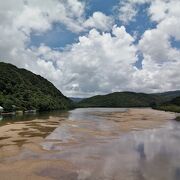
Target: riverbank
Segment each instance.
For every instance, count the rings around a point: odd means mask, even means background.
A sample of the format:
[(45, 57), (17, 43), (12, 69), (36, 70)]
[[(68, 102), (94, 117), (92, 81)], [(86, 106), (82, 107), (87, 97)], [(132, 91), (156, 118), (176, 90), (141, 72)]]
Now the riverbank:
[(174, 105), (163, 105), (161, 106), (155, 107), (154, 109), (165, 111), (173, 112), (178, 113), (180, 113), (180, 106)]

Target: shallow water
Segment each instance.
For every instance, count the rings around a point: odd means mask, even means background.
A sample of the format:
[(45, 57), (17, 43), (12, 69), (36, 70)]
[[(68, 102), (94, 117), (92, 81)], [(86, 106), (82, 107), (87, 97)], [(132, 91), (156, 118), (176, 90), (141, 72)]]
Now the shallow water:
[[(172, 120), (175, 114), (162, 112), (149, 109), (124, 109), (118, 108), (114, 109), (110, 108), (88, 108), (86, 109), (78, 109), (65, 113), (61, 113), (49, 114), (45, 122), (40, 118), (19, 124), (19, 122), (14, 125), (23, 125), (23, 129), (28, 127), (37, 129), (38, 125), (39, 134), (34, 135), (30, 140), (27, 136), (25, 142), (22, 142), (20, 147), (16, 149), (16, 153), (5, 154), (0, 156), (0, 179), (7, 179), (15, 175), (19, 179), (24, 179), (28, 174), (31, 179), (59, 179), (100, 180), (122, 180), (180, 180), (180, 124)], [(18, 145), (16, 143), (9, 146), (3, 146), (8, 139), (2, 139), (2, 149), (7, 150)], [(24, 166), (23, 172), (18, 168)], [(22, 136), (18, 136), (19, 140), (23, 140)], [(31, 165), (31, 168), (23, 165), (27, 164)], [(29, 131), (20, 129), (19, 132)], [(43, 136), (39, 133), (44, 130)], [(39, 127), (46, 125), (45, 129)]]

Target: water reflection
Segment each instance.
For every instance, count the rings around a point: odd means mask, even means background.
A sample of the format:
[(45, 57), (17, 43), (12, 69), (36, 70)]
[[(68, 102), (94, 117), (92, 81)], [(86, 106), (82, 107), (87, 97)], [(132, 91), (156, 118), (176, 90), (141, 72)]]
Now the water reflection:
[(137, 152), (139, 153), (140, 160), (145, 160), (146, 158), (144, 147), (144, 143), (140, 143), (137, 148)]
[(175, 174), (175, 180), (180, 180), (180, 167), (178, 167), (177, 169), (176, 167)]
[(70, 120), (86, 120), (97, 121), (97, 117), (99, 121), (101, 118), (102, 120), (101, 116), (96, 117), (95, 113), (99, 112), (103, 113), (114, 112), (123, 112), (127, 111), (127, 108), (81, 108), (77, 109), (70, 111), (68, 118)]
[[(62, 163), (53, 167), (50, 164), (48, 167), (37, 169), (37, 174), (40, 176), (59, 178), (60, 177), (84, 180), (97, 180), (101, 179), (110, 180), (170, 180), (180, 180), (180, 123), (173, 121), (166, 121), (163, 126), (149, 129), (133, 130), (122, 132), (120, 126), (127, 122), (119, 121), (121, 123), (110, 120), (104, 116), (101, 116), (101, 113), (117, 112), (121, 113), (128, 112), (124, 115), (129, 116), (128, 109), (123, 109), (89, 108), (87, 109), (78, 109), (71, 111), (68, 113), (61, 113), (55, 112), (51, 114), (45, 114), (30, 118), (47, 118), (50, 120), (52, 116), (67, 118), (67, 120), (62, 122), (40, 143), (41, 147), (41, 151), (25, 149), (17, 156), (9, 159), (12, 161), (29, 160), (39, 161), (42, 160), (51, 162), (63, 160), (69, 163), (73, 166), (73, 169), (64, 169), (68, 166), (61, 167)], [(131, 112), (129, 119), (142, 116), (137, 116), (137, 112), (135, 113)], [(149, 121), (147, 117), (146, 121), (140, 119), (145, 123)], [(47, 125), (49, 121), (45, 121), (43, 125)], [(143, 115), (146, 110), (139, 112)], [(149, 116), (155, 112), (153, 109)], [(116, 118), (121, 117), (116, 114)], [(114, 117), (112, 113), (110, 117)]]
[[(54, 155), (51, 154), (49, 158), (55, 159), (62, 158), (67, 160), (76, 164), (77, 167), (81, 169), (79, 173), (79, 177), (84, 177), (81, 179), (102, 179), (145, 180), (166, 180), (173, 179), (177, 180), (180, 176), (180, 172), (179, 168), (180, 164), (180, 143), (179, 139), (180, 135), (180, 124), (174, 121), (170, 121), (160, 128), (147, 129), (139, 131), (133, 131), (123, 134), (117, 132), (116, 126), (113, 122), (107, 121), (100, 116), (97, 116), (91, 112), (106, 112), (112, 110), (106, 109), (91, 109), (80, 109), (70, 112), (69, 118), (72, 122), (59, 127), (49, 136), (46, 138), (47, 142), (41, 145), (47, 150), (61, 151), (61, 153)], [(101, 137), (96, 131), (115, 131), (117, 133), (111, 136), (105, 133)], [(48, 142), (48, 140), (58, 140), (61, 142), (66, 142), (67, 146), (64, 146), (60, 143)], [(123, 112), (127, 110), (124, 109), (119, 111)], [(74, 144), (69, 142), (77, 142)], [(114, 110), (118, 112), (118, 109)], [(89, 133), (93, 130), (93, 133)]]
[(66, 117), (68, 116), (68, 112), (66, 111), (52, 111), (48, 112), (44, 112), (30, 113), (21, 114), (11, 115), (0, 115), (0, 125), (4, 123), (11, 122), (26, 121), (30, 121), (36, 119), (47, 120), (51, 117)]

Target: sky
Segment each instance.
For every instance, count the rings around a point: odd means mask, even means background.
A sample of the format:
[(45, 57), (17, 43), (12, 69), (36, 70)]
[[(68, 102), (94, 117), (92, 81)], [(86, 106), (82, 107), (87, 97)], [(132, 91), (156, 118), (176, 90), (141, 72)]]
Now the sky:
[(150, 93), (176, 90), (180, 89), (180, 0), (45, 0), (7, 0), (5, 1), (0, 1), (0, 61), (13, 64), (20, 68), (24, 68), (42, 76), (51, 82), (65, 95), (71, 97), (87, 97), (99, 94), (105, 94), (117, 91), (129, 91)]

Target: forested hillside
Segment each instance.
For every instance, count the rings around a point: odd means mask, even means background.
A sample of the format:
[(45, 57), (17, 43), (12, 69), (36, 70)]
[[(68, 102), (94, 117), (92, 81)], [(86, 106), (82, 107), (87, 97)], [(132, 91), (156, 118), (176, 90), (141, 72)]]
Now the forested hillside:
[(61, 109), (68, 109), (71, 105), (72, 102), (66, 97), (51, 83), (42, 77), (24, 69), (20, 69), (16, 67), (13, 65), (0, 62), (0, 106), (4, 107), (6, 109), (5, 110), (9, 111), (14, 109), (19, 110), (25, 110), (36, 109), (40, 111), (54, 110)]
[(89, 98), (83, 100), (78, 103), (78, 106), (83, 107), (145, 107), (154, 106), (159, 103), (162, 102), (162, 98), (158, 96), (154, 95), (147, 94), (143, 93), (125, 92), (116, 92), (106, 95), (100, 95)]
[(176, 96), (180, 96), (180, 91), (172, 91), (170, 92), (159, 93), (153, 94), (140, 93), (130, 92), (117, 92), (105, 95), (99, 95), (84, 99), (77, 104), (79, 108), (80, 107), (148, 107), (159, 108), (161, 105), (161, 107), (164, 105), (171, 104), (178, 105), (176, 104), (180, 102), (179, 101), (180, 98)]
[(180, 96), (178, 97), (177, 97), (173, 99), (172, 100), (161, 104), (162, 105), (157, 106), (157, 109), (162, 110), (176, 112), (180, 113)]

